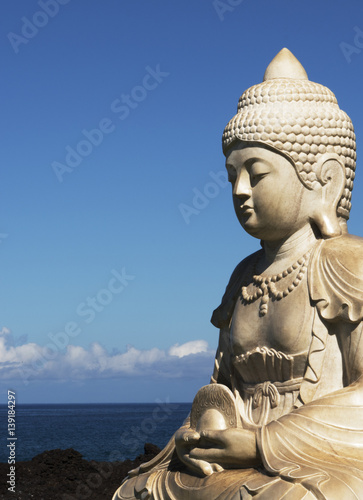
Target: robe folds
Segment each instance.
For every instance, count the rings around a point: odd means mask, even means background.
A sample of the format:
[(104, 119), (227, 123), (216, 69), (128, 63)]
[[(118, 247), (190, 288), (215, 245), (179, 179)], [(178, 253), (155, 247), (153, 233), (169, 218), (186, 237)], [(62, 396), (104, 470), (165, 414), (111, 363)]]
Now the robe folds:
[[(198, 477), (187, 471), (177, 458), (173, 437), (162, 452), (150, 462), (131, 472), (115, 494), (114, 499), (173, 500), (250, 500), (363, 500), (363, 270), (363, 239), (346, 234), (339, 237), (318, 241), (308, 266), (308, 287), (311, 306), (314, 310), (314, 319), (304, 375), (294, 407), (288, 413), (257, 428), (257, 445), (264, 465), (256, 468), (225, 470), (206, 477)], [(239, 264), (232, 275), (221, 304), (213, 313), (212, 322), (221, 332), (211, 383), (223, 384), (231, 388), (231, 356), (229, 340), (229, 330), (234, 307), (245, 277), (252, 255)]]

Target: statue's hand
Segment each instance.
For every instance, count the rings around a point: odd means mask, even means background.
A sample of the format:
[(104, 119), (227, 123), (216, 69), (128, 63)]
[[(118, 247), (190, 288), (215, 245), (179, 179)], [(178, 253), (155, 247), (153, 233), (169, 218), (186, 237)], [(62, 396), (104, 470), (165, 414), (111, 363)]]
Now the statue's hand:
[(191, 457), (191, 453), (199, 443), (200, 439), (200, 434), (194, 430), (182, 428), (176, 432), (175, 437), (176, 450), (179, 458), (189, 469), (199, 474), (209, 475), (216, 471), (220, 471), (224, 469), (217, 464), (211, 463), (207, 461), (194, 458)]
[(210, 464), (217, 464), (223, 468), (237, 468), (252, 467), (261, 463), (261, 459), (258, 450), (256, 442), (256, 436), (254, 432), (249, 430), (232, 428), (232, 429), (219, 430), (201, 431), (198, 446), (191, 449), (189, 454), (190, 460), (204, 461)]

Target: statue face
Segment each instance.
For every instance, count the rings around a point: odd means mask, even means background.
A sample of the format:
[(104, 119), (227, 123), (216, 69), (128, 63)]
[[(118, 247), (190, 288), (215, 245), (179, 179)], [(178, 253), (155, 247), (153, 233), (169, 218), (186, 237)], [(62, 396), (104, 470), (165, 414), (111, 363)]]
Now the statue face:
[(251, 235), (257, 238), (268, 241), (277, 241), (289, 237), (309, 222), (308, 210), (309, 204), (309, 192), (302, 184), (291, 162), (277, 152), (261, 147), (247, 147), (240, 143), (230, 150), (226, 158), (226, 166), (232, 187), (234, 207), (238, 219), (243, 228)]

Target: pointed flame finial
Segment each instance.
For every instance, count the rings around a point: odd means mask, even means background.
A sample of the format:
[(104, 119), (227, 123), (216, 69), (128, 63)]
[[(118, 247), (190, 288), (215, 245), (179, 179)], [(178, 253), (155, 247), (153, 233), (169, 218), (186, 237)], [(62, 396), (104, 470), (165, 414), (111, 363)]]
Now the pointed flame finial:
[(267, 68), (264, 75), (263, 81), (282, 78), (286, 78), (300, 80), (308, 80), (308, 76), (305, 70), (301, 64), (295, 56), (287, 48), (283, 48), (274, 58), (270, 63)]

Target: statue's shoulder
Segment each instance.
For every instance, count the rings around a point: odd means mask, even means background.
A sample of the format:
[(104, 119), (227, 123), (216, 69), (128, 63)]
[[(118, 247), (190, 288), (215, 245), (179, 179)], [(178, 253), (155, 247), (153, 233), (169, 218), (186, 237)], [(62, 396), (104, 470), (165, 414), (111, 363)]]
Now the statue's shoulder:
[(363, 320), (363, 238), (347, 234), (339, 237), (321, 241), (314, 252), (309, 269), (309, 287), (312, 300), (315, 301), (320, 315), (327, 320), (341, 319), (354, 323)]
[(213, 313), (211, 320), (212, 324), (218, 328), (228, 327), (232, 316), (237, 297), (244, 283), (246, 276), (251, 274), (251, 270), (262, 252), (262, 250), (260, 250), (248, 256), (237, 265), (232, 274), (227, 286), (220, 305)]

